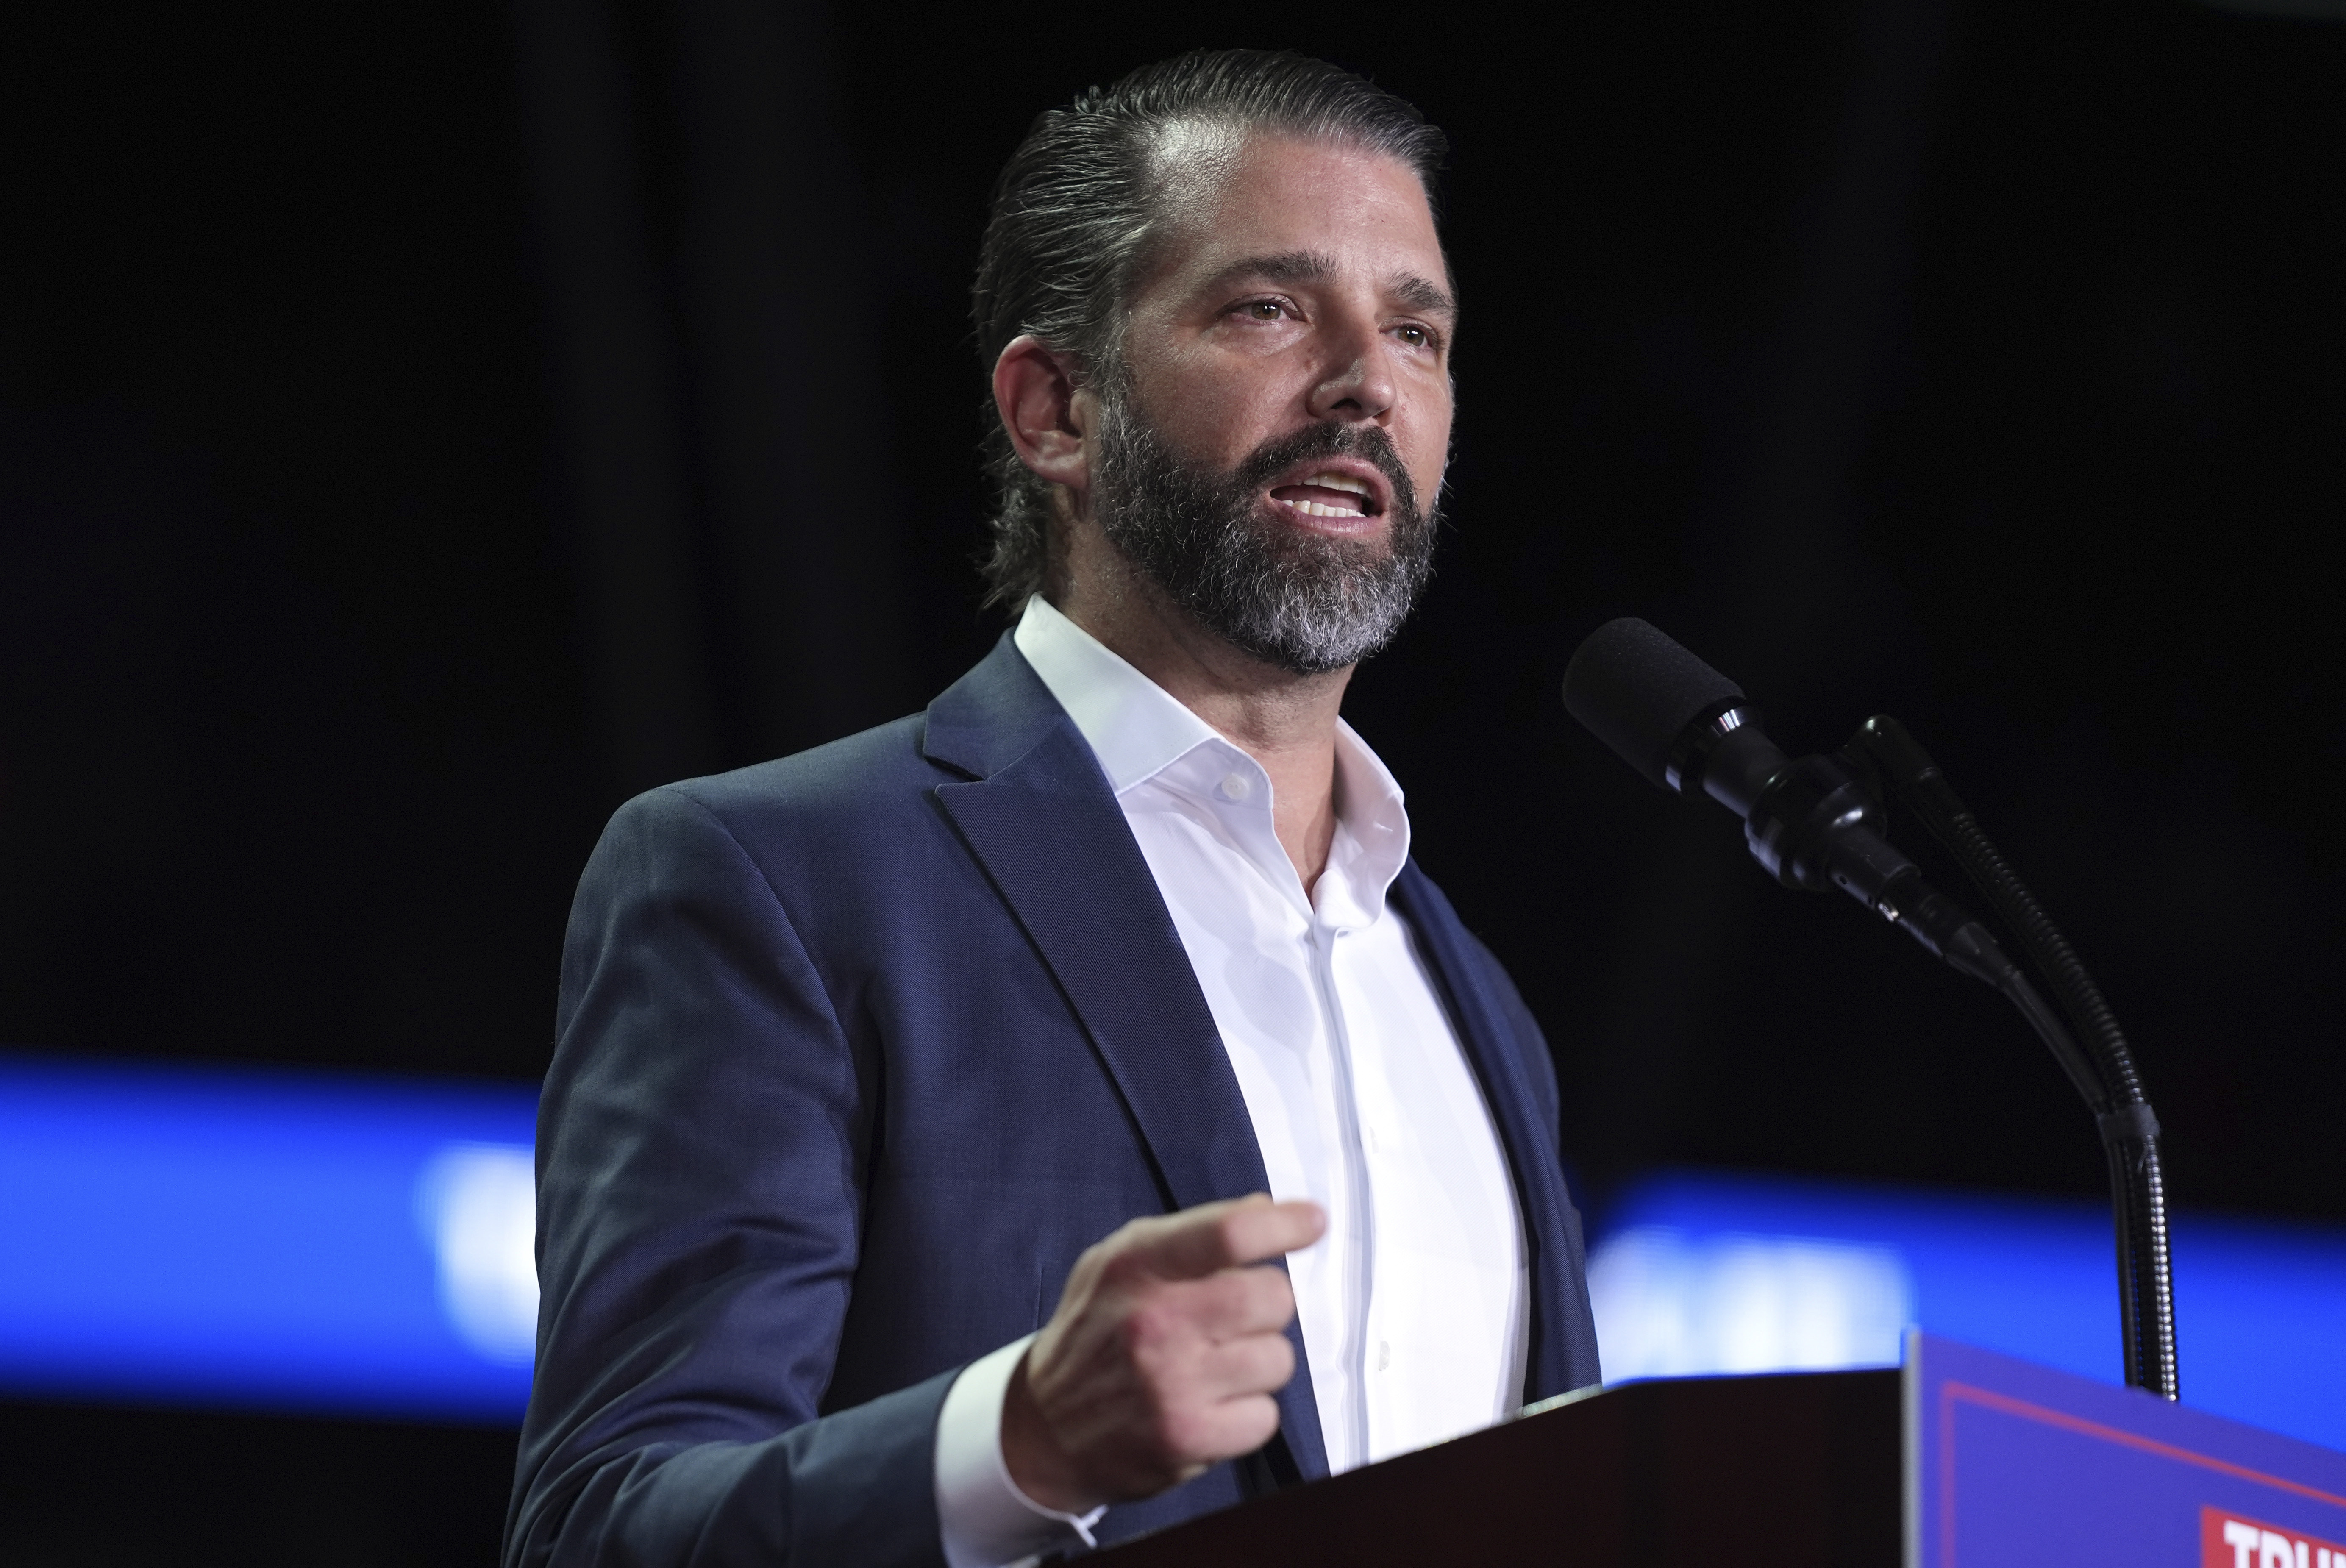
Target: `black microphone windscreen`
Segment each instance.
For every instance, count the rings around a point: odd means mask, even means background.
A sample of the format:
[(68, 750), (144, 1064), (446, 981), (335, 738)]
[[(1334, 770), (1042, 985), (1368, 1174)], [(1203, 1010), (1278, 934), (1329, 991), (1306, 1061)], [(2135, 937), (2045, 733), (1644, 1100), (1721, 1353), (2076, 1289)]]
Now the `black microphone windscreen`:
[(1668, 788), (1665, 768), (1676, 741), (1691, 723), (1744, 697), (1741, 689), (1645, 620), (1625, 616), (1600, 626), (1583, 642), (1569, 663), (1564, 680), (1564, 702), (1572, 715), (1652, 781)]

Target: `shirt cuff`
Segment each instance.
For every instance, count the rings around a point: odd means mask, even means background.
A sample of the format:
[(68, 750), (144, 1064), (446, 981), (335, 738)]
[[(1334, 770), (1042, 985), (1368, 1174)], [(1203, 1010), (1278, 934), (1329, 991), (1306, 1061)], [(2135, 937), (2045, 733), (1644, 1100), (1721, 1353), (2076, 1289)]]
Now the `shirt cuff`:
[(1095, 1546), (1093, 1529), (1107, 1511), (1103, 1506), (1080, 1516), (1048, 1509), (1026, 1497), (1011, 1478), (1003, 1456), (1000, 1439), (1003, 1410), (1010, 1380), (1035, 1336), (1029, 1335), (972, 1363), (955, 1379), (940, 1410), (935, 1444), (934, 1484), (943, 1554), (949, 1568), (1002, 1568), (1077, 1544)]

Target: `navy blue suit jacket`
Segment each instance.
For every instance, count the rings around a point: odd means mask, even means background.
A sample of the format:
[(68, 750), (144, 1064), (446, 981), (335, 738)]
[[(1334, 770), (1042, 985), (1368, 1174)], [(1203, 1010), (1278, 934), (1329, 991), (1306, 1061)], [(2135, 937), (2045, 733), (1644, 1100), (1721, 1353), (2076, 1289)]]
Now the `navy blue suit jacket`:
[[(541, 1329), (505, 1553), (509, 1564), (933, 1563), (941, 1561), (931, 1466), (937, 1412), (957, 1369), (1045, 1322), (1079, 1252), (1127, 1220), (1267, 1188), (1246, 1107), (1195, 975), (1122, 813), (1082, 736), (1008, 639), (921, 715), (801, 755), (644, 794), (615, 815), (581, 879), (563, 955), (556, 1054), (545, 1086), (538, 1144)], [(1597, 1380), (1579, 1221), (1560, 1175), (1556, 1080), (1542, 1036), (1496, 962), (1413, 863), (1393, 888), (1495, 1117), (1522, 1210), (1531, 1280), (1527, 1400)], [(1327, 1469), (1300, 1341), (1296, 1377), (1280, 1395), (1281, 1433), (1262, 1453), (1106, 1516), (1108, 1539), (1162, 1526)]]

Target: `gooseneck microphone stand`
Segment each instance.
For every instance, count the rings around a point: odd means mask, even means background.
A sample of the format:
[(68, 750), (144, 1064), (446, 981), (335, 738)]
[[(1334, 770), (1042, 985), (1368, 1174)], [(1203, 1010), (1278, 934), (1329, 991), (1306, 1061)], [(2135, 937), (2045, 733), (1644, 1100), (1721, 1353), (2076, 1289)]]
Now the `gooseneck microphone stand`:
[[(2127, 1382), (2174, 1400), (2179, 1389), (2170, 1257), (2157, 1120), (2145, 1095), (2129, 1048), (2111, 1010), (2074, 952), (1978, 825), (1938, 767), (1895, 718), (1877, 715), (1860, 728), (1841, 755), (1888, 784), (1984, 894), (2049, 986), (2076, 1033), (2073, 1040), (2035, 996), (2012, 998), (2066, 1065), (2095, 1115), (2106, 1154), (2112, 1193)], [(2076, 1071), (2081, 1039), (2091, 1074)]]
[[(1786, 886), (1814, 891), (1837, 887), (1912, 936), (1930, 952), (2010, 999), (2051, 1050), (2095, 1115), (2106, 1156), (2112, 1189), (2127, 1382), (2173, 1400), (2179, 1392), (2173, 1293), (2157, 1123), (2121, 1030), (2081, 962), (1979, 827), (1938, 768), (1896, 719), (1874, 717), (1838, 755), (1790, 759), (1767, 738), (1758, 710), (1734, 684), (1645, 622), (1625, 617), (1592, 633), (1574, 657), (1564, 685), (1566, 708), (1641, 773), (1673, 793), (1713, 799), (1742, 818), (1753, 859)], [(2052, 991), (2051, 1003), (1983, 924), (1925, 881), (1919, 868), (1887, 840), (1885, 802), (1889, 792), (1916, 814), (1984, 892)]]

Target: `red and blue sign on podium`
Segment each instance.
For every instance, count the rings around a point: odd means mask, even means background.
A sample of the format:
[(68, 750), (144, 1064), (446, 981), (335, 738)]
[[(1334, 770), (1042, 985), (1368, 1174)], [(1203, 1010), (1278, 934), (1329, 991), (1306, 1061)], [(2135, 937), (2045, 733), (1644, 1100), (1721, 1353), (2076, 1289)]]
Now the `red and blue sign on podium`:
[(2195, 1539), (2205, 1568), (2346, 1568), (2346, 1455), (2122, 1388), (1917, 1334), (1906, 1341), (1907, 1489), (1919, 1514), (1910, 1527), (1921, 1568), (2002, 1568), (2009, 1563), (2186, 1563)]
[(2346, 1455), (2154, 1398), (1941, 1339), (1911, 1336), (1904, 1376), (1910, 1499), (1909, 1560), (1927, 1568), (1993, 1568), (2030, 1563), (2183, 1563), (2195, 1539), (2204, 1568), (2346, 1568)]

